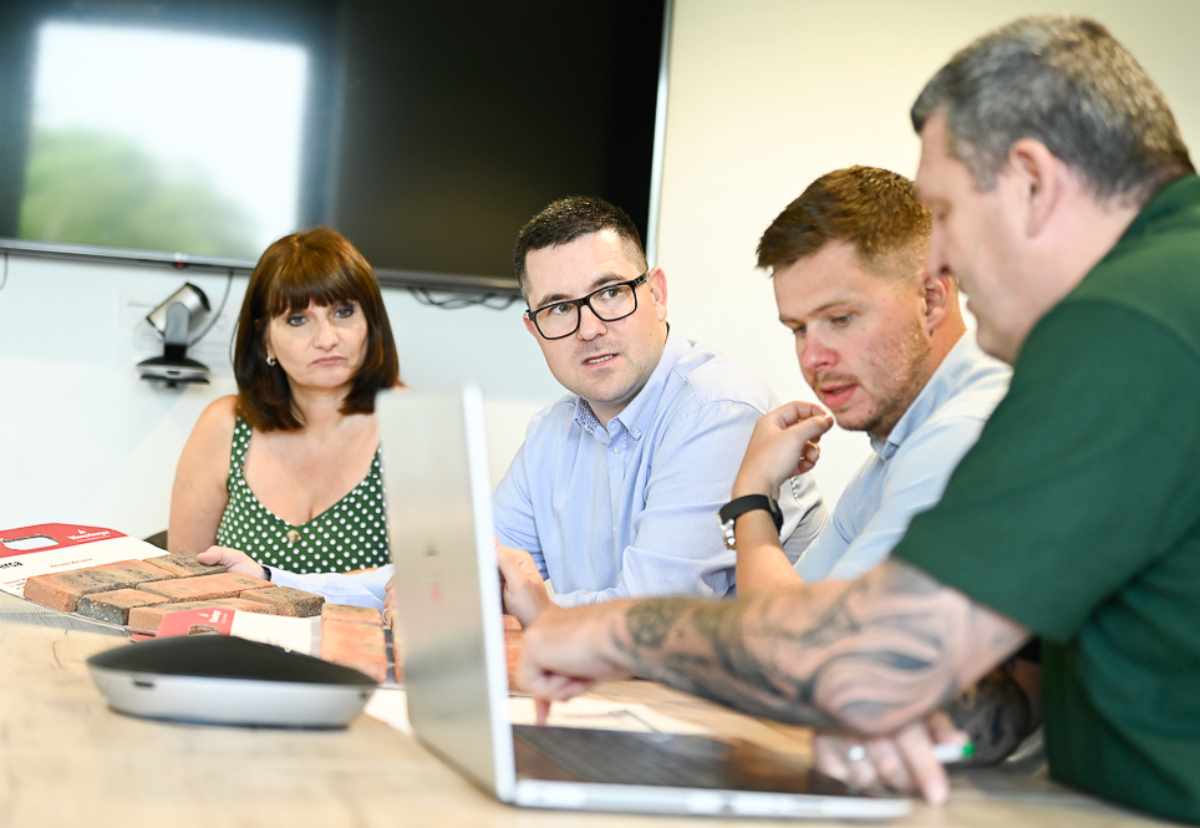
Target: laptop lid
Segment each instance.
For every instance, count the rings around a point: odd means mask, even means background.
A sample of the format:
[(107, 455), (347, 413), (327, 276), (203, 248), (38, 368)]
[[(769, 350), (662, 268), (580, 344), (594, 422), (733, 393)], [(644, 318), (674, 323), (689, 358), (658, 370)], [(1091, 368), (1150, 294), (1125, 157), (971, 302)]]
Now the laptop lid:
[(394, 564), (410, 722), (423, 742), (479, 785), (493, 791), (503, 801), (512, 801), (515, 781), (514, 750), (506, 706), (508, 684), (498, 569), (495, 562), (491, 497), (481, 394), (477, 387), (440, 392), (385, 391), (379, 394), (376, 406), (380, 427), (389, 542)]
[[(532, 807), (672, 813), (724, 813), (753, 816), (887, 819), (907, 813), (912, 805), (904, 798), (857, 796), (840, 783), (777, 756), (790, 783), (771, 790), (768, 751), (748, 744), (741, 746), (701, 737), (642, 734), (579, 733), (555, 746), (554, 729), (522, 728), (522, 754), (530, 761), (528, 736), (541, 737), (536, 774), (526, 767), (518, 781), (513, 729), (507, 711), (508, 683), (481, 393), (475, 387), (443, 392), (383, 392), (376, 401), (383, 451), (389, 541), (394, 563), (410, 722), (421, 741), (501, 801)], [(613, 762), (628, 761), (664, 740), (683, 750), (650, 760), (662, 766), (686, 761), (673, 782), (653, 781), (648, 770), (641, 785), (624, 770), (607, 781), (573, 781), (572, 759), (581, 771), (594, 771), (603, 750)], [(611, 753), (594, 740), (627, 737), (644, 744), (614, 744)], [(733, 789), (722, 782), (702, 779), (716, 774), (750, 783)], [(558, 752), (557, 769), (543, 763)], [(715, 749), (722, 753), (706, 763), (704, 754)]]

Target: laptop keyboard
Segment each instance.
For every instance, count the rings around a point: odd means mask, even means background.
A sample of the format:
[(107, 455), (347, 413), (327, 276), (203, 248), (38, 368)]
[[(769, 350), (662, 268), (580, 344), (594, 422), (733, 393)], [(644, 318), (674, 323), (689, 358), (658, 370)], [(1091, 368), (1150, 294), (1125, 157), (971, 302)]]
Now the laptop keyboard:
[(812, 771), (806, 763), (741, 740), (720, 740), (704, 736), (516, 725), (513, 729), (518, 777), (617, 784), (844, 795), (849, 792), (841, 783)]

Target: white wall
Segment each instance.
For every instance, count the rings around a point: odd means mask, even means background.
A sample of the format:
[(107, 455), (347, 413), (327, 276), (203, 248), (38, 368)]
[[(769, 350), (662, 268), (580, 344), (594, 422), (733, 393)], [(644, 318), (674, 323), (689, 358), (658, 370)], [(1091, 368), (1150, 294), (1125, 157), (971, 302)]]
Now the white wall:
[[(777, 320), (769, 277), (754, 268), (756, 241), (775, 216), (815, 178), (831, 170), (855, 164), (882, 166), (912, 177), (920, 148), (908, 119), (908, 109), (926, 81), (955, 51), (994, 27), (1031, 13), (1070, 12), (1095, 16), (1131, 49), (1162, 88), (1195, 155), (1200, 158), (1200, 100), (1194, 91), (1200, 75), (1200, 52), (1194, 37), (1200, 30), (1200, 4), (1189, 0), (1065, 0), (1053, 3), (1025, 0), (973, 3), (956, 0), (737, 0), (675, 0), (658, 264), (669, 274), (671, 319), (687, 336), (705, 340), (764, 377), (781, 399), (814, 399), (796, 365), (791, 338)], [(823, 439), (822, 459), (815, 473), (827, 496), (836, 496), (869, 450), (864, 436), (835, 430)]]
[[(188, 279), (202, 288), (216, 306), (225, 290), (226, 276), (135, 266), (119, 266), (13, 257), (0, 269), (0, 530), (46, 522), (75, 522), (109, 527), (141, 537), (165, 528), (175, 464), (196, 419), (210, 400), (235, 391), (228, 347), (247, 279), (235, 277), (224, 313), (215, 327), (189, 354), (213, 369), (212, 384), (172, 390), (137, 379), (135, 365), (162, 352), (140, 323), (145, 314)], [(449, 311), (421, 306), (405, 291), (385, 289), (385, 300), (401, 356), (402, 378), (413, 387), (426, 388), (476, 381), (487, 399), (493, 477), (502, 473), (523, 437), (524, 425), (532, 413), (561, 394), (520, 319), (521, 303), (501, 312), (478, 308)]]

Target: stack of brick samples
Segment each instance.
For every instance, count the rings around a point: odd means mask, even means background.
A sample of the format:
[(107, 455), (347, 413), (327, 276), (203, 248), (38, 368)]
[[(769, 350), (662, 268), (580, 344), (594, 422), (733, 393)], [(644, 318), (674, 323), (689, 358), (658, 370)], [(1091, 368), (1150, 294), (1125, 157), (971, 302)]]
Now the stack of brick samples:
[(131, 560), (31, 577), (25, 582), (24, 597), (53, 609), (124, 627), (136, 632), (155, 634), (166, 614), (184, 610), (216, 607), (237, 611), (296, 617), (321, 616), (322, 637), (321, 658), (360, 670), (381, 682), (386, 680), (387, 660), (382, 618), (378, 611), (359, 607), (326, 605), (322, 596), (291, 588), (275, 586), (270, 581), (225, 571), (224, 567), (199, 564), (194, 553), (180, 552), (139, 560)]
[[(140, 560), (131, 560), (31, 577), (24, 585), (24, 597), (50, 608), (129, 628), (136, 632), (155, 634), (166, 615), (177, 611), (216, 607), (234, 611), (301, 617), (321, 616), (321, 658), (362, 671), (382, 683), (386, 680), (388, 659), (381, 612), (368, 608), (325, 604), (323, 596), (273, 584), (266, 580), (224, 571), (224, 567), (199, 564), (194, 553), (180, 552)], [(510, 688), (517, 689), (515, 677), (523, 646), (523, 631), (519, 620), (506, 614), (504, 622)], [(397, 683), (404, 681), (399, 649), (395, 654)]]

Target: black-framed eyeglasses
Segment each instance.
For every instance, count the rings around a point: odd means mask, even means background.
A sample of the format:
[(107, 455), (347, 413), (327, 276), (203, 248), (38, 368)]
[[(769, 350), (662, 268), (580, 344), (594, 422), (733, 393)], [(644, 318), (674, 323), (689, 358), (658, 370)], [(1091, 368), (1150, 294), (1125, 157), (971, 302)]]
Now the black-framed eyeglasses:
[(578, 331), (581, 321), (581, 308), (587, 305), (596, 317), (603, 322), (613, 322), (631, 315), (638, 309), (636, 287), (645, 282), (648, 276), (648, 271), (634, 279), (607, 285), (581, 298), (554, 302), (535, 310), (528, 310), (525, 315), (533, 322), (540, 335), (547, 340), (556, 340), (570, 336)]

